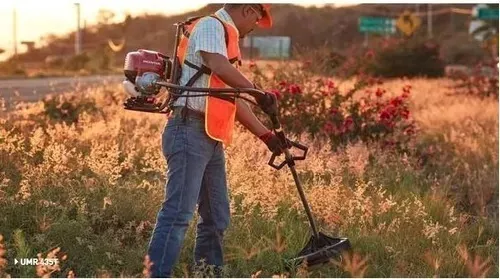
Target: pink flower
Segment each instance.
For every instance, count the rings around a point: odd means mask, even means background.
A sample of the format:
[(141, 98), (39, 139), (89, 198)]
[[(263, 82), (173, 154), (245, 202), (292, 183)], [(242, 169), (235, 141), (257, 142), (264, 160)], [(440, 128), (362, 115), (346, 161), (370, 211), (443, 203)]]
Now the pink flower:
[(341, 134), (341, 130), (332, 122), (330, 121), (326, 123), (325, 124), (323, 127), (325, 133), (330, 134), (337, 135)]
[(335, 88), (335, 83), (333, 81), (329, 80), (327, 84), (328, 88), (333, 89), (331, 88)]
[(409, 110), (407, 109), (403, 109), (400, 113), (400, 114), (404, 119), (408, 119), (410, 114)]
[(370, 60), (371, 59), (375, 56), (375, 55), (374, 51), (370, 49), (371, 50), (368, 50), (365, 54), (365, 58)]
[(302, 91), (300, 87), (296, 84), (293, 84), (289, 86), (289, 92), (292, 94), (298, 94), (302, 93)]
[(332, 132), (333, 132), (334, 126), (335, 125), (331, 122), (328, 122), (324, 124), (323, 128), (326, 133), (329, 134)]
[(386, 147), (391, 147), (395, 145), (396, 143), (395, 141), (389, 140), (384, 140), (383, 142), (383, 146)]
[(415, 130), (411, 127), (410, 127), (405, 130), (405, 134), (410, 135), (411, 135), (415, 134)]
[(350, 131), (354, 130), (354, 122), (351, 116), (348, 116), (344, 121), (343, 125), (345, 128), (345, 130)]
[(389, 111), (388, 110), (384, 110), (382, 111), (381, 111), (379, 116), (381, 120), (389, 120), (391, 117), (391, 115)]
[(382, 89), (378, 88), (377, 87), (376, 94), (377, 97), (381, 97), (386, 91)]
[(390, 104), (396, 107), (402, 104), (403, 103), (402, 98), (398, 97), (393, 98), (390, 102)]

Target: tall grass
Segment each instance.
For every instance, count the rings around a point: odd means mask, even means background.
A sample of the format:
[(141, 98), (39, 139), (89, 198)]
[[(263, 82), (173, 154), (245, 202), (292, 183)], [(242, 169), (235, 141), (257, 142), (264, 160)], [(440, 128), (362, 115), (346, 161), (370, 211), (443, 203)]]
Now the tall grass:
[[(291, 257), (301, 249), (310, 234), (291, 175), (286, 170), (276, 171), (267, 165), (269, 154), (264, 144), (247, 144), (257, 139), (238, 126), (234, 142), (226, 151), (228, 179), (230, 187), (232, 222), (225, 239), (226, 277), (269, 277), (273, 276), (328, 277), (351, 276), (388, 277), (431, 277), (498, 276), (498, 104), (494, 101), (450, 95), (446, 88), (448, 80), (411, 79), (390, 81), (383, 86), (400, 88), (409, 83), (414, 87), (411, 99), (412, 112), (419, 126), (418, 138), (410, 152), (404, 154), (359, 142), (332, 152), (325, 143), (302, 135), (299, 140), (310, 147), (308, 159), (296, 164), (308, 198), (323, 231), (328, 234), (349, 237), (354, 249), (344, 260), (312, 269), (300, 268), (292, 272), (285, 268), (283, 259)], [(166, 165), (160, 151), (160, 136), (166, 120), (164, 116), (124, 111), (119, 104), (124, 97), (119, 86), (103, 85), (84, 92), (72, 92), (51, 104), (51, 110), (78, 109), (78, 114), (50, 113), (41, 101), (3, 114), (0, 120), (0, 231), (0, 275), (35, 276), (37, 268), (14, 265), (14, 258), (43, 256), (57, 248), (50, 256), (61, 258), (58, 268), (38, 275), (90, 277), (115, 276), (139, 277), (148, 275), (148, 262), (144, 257), (157, 212), (163, 199)], [(196, 276), (191, 270), (194, 239), (194, 222), (190, 227), (174, 276)], [(66, 99), (73, 107), (61, 106)]]

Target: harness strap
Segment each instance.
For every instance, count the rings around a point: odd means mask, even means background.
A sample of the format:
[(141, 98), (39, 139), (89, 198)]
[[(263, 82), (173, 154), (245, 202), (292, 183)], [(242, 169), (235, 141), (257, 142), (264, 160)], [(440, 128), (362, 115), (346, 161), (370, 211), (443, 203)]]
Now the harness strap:
[[(207, 66), (202, 64), (201, 67), (198, 66), (188, 60), (184, 60), (184, 64), (191, 68), (196, 70), (198, 71), (202, 71), (204, 75), (205, 74), (210, 75), (212, 72), (212, 70), (208, 67)], [(229, 62), (232, 64), (239, 60), (238, 56), (233, 58), (229, 59)]]
[(206, 66), (202, 64), (202, 66), (200, 67), (191, 62), (185, 59), (184, 64), (191, 68), (196, 69), (194, 70), (200, 71), (204, 74), (210, 75), (212, 71), (211, 70), (211, 69)]
[[(203, 75), (203, 71), (200, 69), (189, 79), (185, 86), (190, 87), (194, 84), (195, 81)], [(185, 122), (187, 117), (188, 107), (188, 98), (186, 98), (184, 108), (182, 111), (182, 116), (183, 122)], [(183, 94), (185, 90), (182, 90), (177, 94), (181, 95)], [(178, 99), (178, 96), (177, 97)]]
[[(188, 87), (192, 86), (196, 80), (204, 74), (202, 70), (198, 70), (188, 81), (185, 86)], [(177, 94), (181, 95), (182, 93), (186, 91), (187, 90), (182, 90), (177, 93)]]
[[(211, 15), (209, 16), (217, 20), (223, 25), (224, 28), (226, 47), (229, 43), (229, 36), (224, 23), (218, 17), (214, 15)], [(193, 20), (200, 18), (201, 17), (196, 17), (192, 20), (191, 20), (184, 22), (182, 26), (183, 30), (183, 35), (188, 38), (190, 37), (190, 33), (185, 27), (186, 24), (191, 24)]]

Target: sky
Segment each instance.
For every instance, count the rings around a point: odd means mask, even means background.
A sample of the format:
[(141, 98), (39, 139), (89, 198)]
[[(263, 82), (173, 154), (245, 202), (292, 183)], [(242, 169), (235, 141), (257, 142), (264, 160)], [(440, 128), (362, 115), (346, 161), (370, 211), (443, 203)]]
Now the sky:
[[(81, 27), (86, 20), (87, 26), (96, 22), (96, 17), (100, 9), (112, 10), (115, 14), (115, 21), (120, 21), (124, 19), (125, 14), (129, 13), (134, 16), (146, 13), (159, 13), (168, 15), (181, 13), (192, 10), (198, 9), (209, 3), (214, 3), (214, 1), (186, 0), (182, 1), (170, 0), (109, 0), (105, 1), (91, 0), (47, 0), (43, 1), (37, 0), (0, 0), (0, 49), (4, 49), (6, 53), (0, 54), (0, 60), (4, 60), (13, 53), (14, 46), (13, 31), (13, 19), (14, 9), (16, 10), (17, 24), (17, 43), (18, 52), (25, 52), (25, 46), (20, 44), (21, 41), (35, 41), (36, 45), (40, 45), (40, 37), (49, 34), (61, 35), (76, 30), (76, 6), (74, 3), (80, 2), (81, 22)], [(321, 1), (312, 2), (302, 1), (290, 2), (298, 5), (309, 6), (313, 5), (318, 6), (325, 5)], [(335, 1), (337, 6), (345, 5), (349, 0)]]

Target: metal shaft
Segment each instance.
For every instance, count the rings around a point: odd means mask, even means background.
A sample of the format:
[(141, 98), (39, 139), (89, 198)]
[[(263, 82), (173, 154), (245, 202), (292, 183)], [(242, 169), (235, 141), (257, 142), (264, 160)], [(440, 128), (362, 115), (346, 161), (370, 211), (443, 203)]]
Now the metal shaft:
[(177, 72), (176, 62), (178, 61), (177, 54), (177, 48), (179, 44), (181, 34), (180, 31), (182, 27), (182, 25), (180, 24), (176, 24), (176, 31), (174, 47), (172, 58), (173, 60), (173, 66), (172, 71), (171, 78), (170, 82), (173, 82), (173, 79), (176, 78)]
[(75, 33), (75, 54), (78, 55), (81, 53), (81, 40), (80, 19), (81, 14), (80, 13), (80, 3), (75, 3), (77, 16), (77, 29)]
[(301, 182), (299, 178), (294, 165), (292, 156), (287, 148), (284, 151), (287, 162), (292, 174), (301, 200), (307, 215), (311, 228), (314, 237), (317, 238), (319, 237), (317, 228), (309, 205), (304, 193)]
[(13, 10), (13, 41), (14, 53), (14, 57), (17, 58), (17, 12), (15, 7)]
[[(177, 56), (177, 50), (179, 43), (181, 35), (181, 31), (182, 25), (181, 23), (178, 23), (174, 24), (176, 27), (176, 32), (175, 39), (174, 48), (172, 56), (173, 61), (172, 65), (171, 76), (169, 82), (174, 83), (177, 76), (178, 75), (177, 70), (178, 57)], [(161, 111), (166, 108), (169, 104), (170, 100), (173, 97), (169, 96), (170, 97), (166, 98), (164, 102), (160, 105), (159, 110)]]
[(432, 7), (430, 3), (429, 3), (427, 7), (427, 20), (428, 34), (428, 38), (432, 38), (433, 34), (433, 26), (432, 11)]

